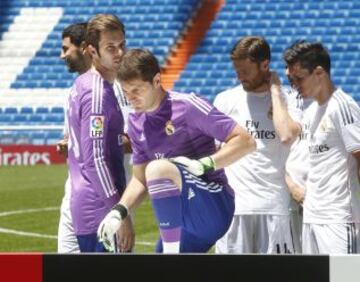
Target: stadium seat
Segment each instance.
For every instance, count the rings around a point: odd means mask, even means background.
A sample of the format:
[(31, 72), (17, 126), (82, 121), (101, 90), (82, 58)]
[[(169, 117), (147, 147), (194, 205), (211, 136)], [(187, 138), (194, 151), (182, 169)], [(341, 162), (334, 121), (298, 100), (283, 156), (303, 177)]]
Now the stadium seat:
[(32, 107), (23, 107), (21, 108), (20, 109), (20, 113), (23, 114), (32, 114), (34, 111)]
[(35, 112), (38, 114), (45, 114), (49, 113), (49, 109), (45, 107), (40, 107), (36, 108)]
[(8, 107), (4, 109), (4, 113), (7, 114), (17, 114), (18, 112), (17, 108), (13, 107)]
[[(113, 13), (120, 16), (126, 26), (127, 40), (129, 47), (142, 47), (149, 48), (157, 57), (160, 63), (163, 64), (175, 41), (181, 34), (197, 5), (199, 0), (170, 1), (164, 0), (153, 0), (151, 5), (146, 1), (132, 1), (104, 0), (87, 2), (85, 6), (83, 1), (62, 0), (48, 1), (31, 0), (27, 1), (19, 0), (12, 0), (11, 8), (5, 9), (7, 27), (14, 23), (14, 19), (26, 8), (61, 8), (63, 14), (40, 48), (32, 58), (23, 71), (11, 84), (11, 88), (66, 88), (71, 86), (74, 76), (68, 74), (63, 62), (59, 57), (61, 42), (61, 33), (64, 27), (75, 22), (86, 21), (97, 13)], [(34, 38), (39, 36), (38, 32), (46, 28), (46, 21), (41, 25), (34, 25), (34, 33), (15, 32), (11, 34), (19, 40), (23, 40), (25, 35)], [(9, 48), (4, 51), (9, 57), (26, 56), (25, 52), (31, 52), (26, 48), (22, 48), (23, 44), (18, 44), (13, 48)], [(35, 12), (36, 9), (32, 9), (23, 28), (33, 25), (33, 21), (30, 14)]]
[[(193, 55), (179, 79), (173, 88), (188, 92), (200, 86), (194, 77), (200, 77), (206, 70), (206, 77), (211, 77), (211, 88), (205, 88), (206, 95), (215, 95), (220, 91), (237, 84), (236, 79), (229, 79), (234, 76), (229, 56), (229, 52), (237, 40), (244, 35), (258, 35), (263, 36), (270, 42), (272, 53), (272, 60), (271, 67), (278, 72), (282, 80), (287, 83), (282, 60), (282, 51), (297, 39), (306, 39), (312, 41), (322, 41), (330, 51), (334, 70), (332, 74), (334, 81), (345, 89), (354, 89), (353, 85), (357, 83), (356, 75), (350, 73), (357, 70), (356, 64), (360, 65), (359, 55), (360, 29), (360, 4), (356, 1), (343, 1), (339, 0), (331, 1), (292, 1), (288, 0), (274, 1), (246, 1), (228, 0), (223, 7), (212, 24), (196, 53)], [(222, 59), (214, 59), (214, 52)], [(347, 79), (342, 77), (352, 74), (352, 78)], [(211, 61), (211, 65), (204, 64)], [(220, 70), (224, 75), (219, 74)]]

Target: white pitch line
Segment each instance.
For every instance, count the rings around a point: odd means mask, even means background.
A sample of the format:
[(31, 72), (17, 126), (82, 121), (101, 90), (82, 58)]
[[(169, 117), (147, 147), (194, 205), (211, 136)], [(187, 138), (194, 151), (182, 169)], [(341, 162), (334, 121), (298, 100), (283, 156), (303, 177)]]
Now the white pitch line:
[(0, 226), (0, 233), (14, 234), (15, 235), (31, 237), (43, 238), (50, 239), (57, 239), (57, 236), (51, 235), (42, 234), (29, 232), (26, 232), (15, 230), (5, 228), (1, 228)]
[(12, 211), (2, 212), (0, 213), (0, 217), (3, 217), (13, 215), (19, 214), (30, 213), (46, 211), (52, 211), (59, 210), (59, 207), (47, 207), (47, 208), (29, 209), (20, 210)]
[[(14, 234), (15, 235), (31, 237), (40, 238), (52, 239), (56, 239), (57, 241), (58, 236), (54, 235), (41, 234), (37, 233), (20, 231), (11, 229), (3, 228), (0, 227), (0, 233)], [(59, 210), (59, 207), (45, 207), (47, 208), (30, 209), (18, 210), (14, 211), (0, 212), (0, 217), (2, 217), (20, 214), (28, 213), (32, 213), (46, 211), (52, 211)], [(146, 241), (137, 241), (136, 244), (138, 245), (149, 246), (153, 246), (156, 244)]]
[[(22, 236), (40, 238), (53, 239), (57, 240), (58, 237), (54, 235), (41, 234), (37, 233), (20, 231), (11, 229), (3, 228), (0, 227), (0, 233), (12, 234)], [(135, 243), (138, 245), (151, 246), (155, 245), (154, 244), (154, 243), (143, 241), (139, 241)]]

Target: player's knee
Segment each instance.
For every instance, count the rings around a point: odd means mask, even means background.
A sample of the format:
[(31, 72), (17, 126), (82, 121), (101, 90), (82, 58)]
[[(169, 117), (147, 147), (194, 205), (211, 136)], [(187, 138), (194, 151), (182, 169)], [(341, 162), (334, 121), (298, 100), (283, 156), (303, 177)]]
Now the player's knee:
[(146, 179), (147, 181), (162, 178), (167, 178), (173, 180), (177, 180), (175, 179), (179, 177), (179, 172), (175, 165), (169, 161), (167, 160), (152, 160), (147, 166), (145, 171)]

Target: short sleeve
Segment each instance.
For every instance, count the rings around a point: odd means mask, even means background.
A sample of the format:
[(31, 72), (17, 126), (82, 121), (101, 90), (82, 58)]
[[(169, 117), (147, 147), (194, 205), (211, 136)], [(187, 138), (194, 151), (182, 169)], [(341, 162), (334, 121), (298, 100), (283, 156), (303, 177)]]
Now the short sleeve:
[(336, 97), (338, 103), (338, 107), (336, 113), (336, 122), (334, 122), (335, 126), (338, 127), (338, 131), (339, 131), (344, 143), (346, 150), (349, 152), (360, 150), (360, 109), (354, 100), (347, 99), (339, 97)]
[(195, 128), (199, 130), (208, 136), (212, 137), (222, 142), (224, 142), (232, 131), (236, 125), (236, 123), (234, 120), (218, 110), (218, 109), (205, 100), (199, 97), (194, 94), (190, 94), (188, 98), (187, 111), (187, 123), (190, 128)]
[(288, 87), (283, 87), (282, 90), (282, 94), (285, 101), (287, 105), (288, 112), (291, 118), (296, 122), (300, 123), (302, 119), (303, 107), (303, 100), (301, 96), (297, 91), (292, 88)]

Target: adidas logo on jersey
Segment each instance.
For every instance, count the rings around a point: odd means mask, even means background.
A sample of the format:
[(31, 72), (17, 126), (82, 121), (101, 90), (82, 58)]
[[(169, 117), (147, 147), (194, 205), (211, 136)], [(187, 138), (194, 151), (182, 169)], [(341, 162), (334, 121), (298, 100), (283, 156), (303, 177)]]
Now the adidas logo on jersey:
[(188, 200), (189, 200), (194, 197), (195, 197), (195, 191), (194, 193), (193, 189), (189, 188), (188, 195)]

